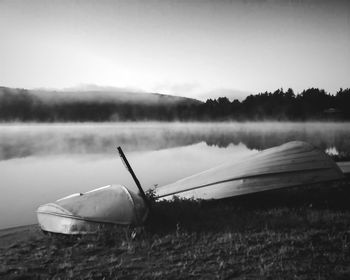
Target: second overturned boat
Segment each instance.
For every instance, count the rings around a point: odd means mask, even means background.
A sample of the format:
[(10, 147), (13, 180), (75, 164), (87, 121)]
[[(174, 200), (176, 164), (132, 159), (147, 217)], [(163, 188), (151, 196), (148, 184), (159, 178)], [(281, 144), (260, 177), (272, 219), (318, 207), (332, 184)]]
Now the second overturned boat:
[(271, 148), (258, 153), (241, 162), (229, 162), (208, 170), (180, 180), (176, 182), (156, 189), (157, 198), (170, 199), (175, 195), (181, 198), (208, 199), (220, 199), (252, 193), (295, 186), (312, 184), (343, 179), (344, 175), (336, 163), (327, 155), (322, 151), (305, 142), (297, 141), (293, 141), (280, 146)]

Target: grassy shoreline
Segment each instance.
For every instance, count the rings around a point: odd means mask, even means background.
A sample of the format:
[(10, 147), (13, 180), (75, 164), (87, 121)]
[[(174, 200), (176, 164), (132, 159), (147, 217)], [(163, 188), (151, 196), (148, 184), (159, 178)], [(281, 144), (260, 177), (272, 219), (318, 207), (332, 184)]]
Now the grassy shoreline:
[(217, 202), (200, 202), (176, 200), (172, 202), (162, 202), (154, 205), (155, 213), (144, 227), (135, 232), (131, 229), (110, 228), (102, 230), (100, 234), (79, 237), (57, 236), (44, 236), (35, 225), (24, 229), (20, 239), (8, 239), (8, 244), (0, 249), (0, 279), (170, 279), (233, 279), (350, 279), (350, 208), (349, 203), (350, 185), (348, 181), (332, 186), (275, 191)]

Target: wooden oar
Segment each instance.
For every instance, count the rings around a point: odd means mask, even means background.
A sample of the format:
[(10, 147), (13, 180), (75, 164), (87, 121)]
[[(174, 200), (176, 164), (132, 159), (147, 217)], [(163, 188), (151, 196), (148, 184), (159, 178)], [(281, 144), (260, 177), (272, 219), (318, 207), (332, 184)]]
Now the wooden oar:
[(148, 208), (151, 210), (151, 205), (145, 194), (145, 193), (142, 188), (141, 185), (134, 172), (125, 156), (120, 146), (117, 147), (120, 156), (126, 168), (130, 173), (138, 188), (140, 194)]

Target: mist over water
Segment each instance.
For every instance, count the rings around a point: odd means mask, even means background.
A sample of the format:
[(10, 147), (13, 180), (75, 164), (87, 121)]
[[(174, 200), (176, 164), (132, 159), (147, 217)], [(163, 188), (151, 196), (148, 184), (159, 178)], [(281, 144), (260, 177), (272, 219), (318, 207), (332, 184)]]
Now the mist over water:
[(132, 189), (136, 187), (130, 175), (125, 169), (117, 153), (116, 147), (121, 146), (140, 181), (145, 189), (170, 183), (182, 178), (215, 166), (229, 160), (238, 162), (246, 157), (261, 150), (295, 140), (307, 141), (334, 157), (349, 160), (350, 148), (350, 123), (282, 123), (276, 122), (254, 123), (148, 123), (58, 124), (0, 124), (0, 185), (2, 194), (0, 198), (0, 228), (36, 223), (35, 211), (39, 205), (54, 201), (69, 194), (88, 191), (95, 188), (115, 183), (124, 185)]
[(203, 142), (209, 146), (215, 146), (223, 148), (232, 145), (244, 144), (250, 150), (254, 149), (260, 150), (282, 144), (289, 141), (298, 140), (306, 141), (325, 151), (332, 149), (332, 155), (336, 151), (341, 154), (347, 154), (350, 150), (350, 123), (320, 123), (316, 122), (302, 123), (275, 122), (229, 123), (149, 123), (140, 123), (70, 124), (6, 124), (0, 125), (0, 160), (5, 160), (35, 156), (64, 155), (102, 155), (106, 157), (115, 156), (116, 146), (122, 146), (126, 152), (150, 151), (190, 145)]

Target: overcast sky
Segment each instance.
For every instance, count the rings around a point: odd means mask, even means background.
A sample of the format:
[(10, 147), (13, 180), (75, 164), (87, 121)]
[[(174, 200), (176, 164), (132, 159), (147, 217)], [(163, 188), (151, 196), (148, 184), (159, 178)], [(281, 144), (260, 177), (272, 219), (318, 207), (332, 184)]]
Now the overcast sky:
[(106, 1), (22, 0), (0, 0), (0, 85), (14, 87), (35, 88), (39, 87), (64, 88), (85, 84), (131, 88), (194, 97), (207, 94), (235, 94), (240, 97), (246, 94), (291, 87), (297, 91), (310, 87), (319, 87), (333, 93), (341, 87), (350, 87), (350, 1), (288, 0), (193, 1), (147, 0)]

